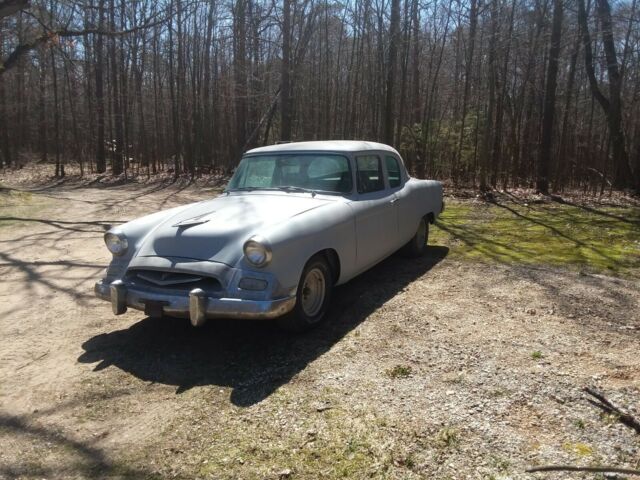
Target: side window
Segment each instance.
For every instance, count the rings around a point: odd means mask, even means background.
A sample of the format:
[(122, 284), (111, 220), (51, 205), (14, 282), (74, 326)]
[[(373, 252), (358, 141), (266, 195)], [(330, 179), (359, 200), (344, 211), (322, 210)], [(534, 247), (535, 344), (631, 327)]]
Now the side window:
[(357, 173), (357, 180), (358, 192), (361, 193), (376, 192), (374, 191), (384, 190), (384, 180), (382, 171), (380, 158), (376, 155), (365, 155), (356, 157)]
[(352, 191), (352, 181), (351, 172), (348, 159), (346, 157), (335, 155), (329, 156), (317, 156), (308, 165), (307, 172), (310, 186), (321, 190), (345, 193)]
[(395, 157), (389, 156), (385, 156), (385, 163), (388, 175), (389, 180), (389, 184), (391, 188), (399, 187), (402, 183), (402, 179), (400, 167), (398, 161)]

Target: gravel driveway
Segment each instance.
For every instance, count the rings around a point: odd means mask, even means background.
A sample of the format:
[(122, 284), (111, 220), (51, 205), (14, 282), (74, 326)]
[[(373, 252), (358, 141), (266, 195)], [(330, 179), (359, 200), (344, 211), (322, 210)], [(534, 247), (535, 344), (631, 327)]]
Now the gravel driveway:
[(109, 225), (163, 208), (214, 195), (214, 189), (130, 185), (108, 188), (60, 187), (24, 193), (15, 190), (3, 194), (0, 209), (0, 478), (473, 478), (595, 478), (593, 474), (524, 474), (525, 467), (549, 463), (640, 467), (640, 436), (586, 403), (582, 387), (596, 386), (617, 404), (640, 416), (640, 289), (637, 281), (534, 266), (502, 265), (452, 259), (448, 245), (431, 246), (425, 258), (413, 262), (394, 256), (338, 290), (328, 323), (308, 334), (295, 336), (280, 332), (268, 323), (215, 321), (196, 331), (186, 320), (150, 320), (138, 311), (114, 318), (108, 305), (92, 298), (92, 286), (109, 260), (100, 236)]

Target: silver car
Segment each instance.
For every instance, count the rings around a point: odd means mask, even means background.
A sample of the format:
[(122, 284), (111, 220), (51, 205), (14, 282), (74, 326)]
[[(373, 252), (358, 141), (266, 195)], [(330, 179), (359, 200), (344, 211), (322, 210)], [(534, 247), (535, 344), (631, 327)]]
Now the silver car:
[(330, 303), (333, 287), (345, 283), (401, 248), (410, 255), (421, 255), (426, 247), (429, 226), (444, 208), (441, 182), (410, 178), (397, 150), (383, 144), (359, 141), (320, 141), (282, 144), (254, 149), (245, 154), (224, 192), (216, 198), (163, 211), (128, 222), (107, 232), (104, 240), (113, 257), (104, 278), (95, 285), (95, 295), (110, 302), (115, 315), (126, 313), (128, 307), (143, 311), (151, 317), (167, 316), (188, 317), (194, 326), (200, 326), (209, 318), (277, 319), (283, 328), (300, 331), (316, 325), (323, 319)]

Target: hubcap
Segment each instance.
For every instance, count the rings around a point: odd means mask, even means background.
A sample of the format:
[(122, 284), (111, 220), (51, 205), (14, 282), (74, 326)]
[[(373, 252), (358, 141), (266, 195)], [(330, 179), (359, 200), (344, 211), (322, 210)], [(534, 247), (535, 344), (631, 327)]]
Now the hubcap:
[(417, 247), (421, 248), (425, 245), (426, 241), (426, 228), (427, 230), (426, 224), (424, 220), (421, 220), (418, 229), (416, 236)]
[(317, 268), (312, 268), (307, 274), (304, 280), (302, 291), (302, 303), (301, 303), (304, 313), (310, 317), (317, 315), (321, 308), (324, 301), (326, 287), (325, 284), (325, 278), (323, 272)]

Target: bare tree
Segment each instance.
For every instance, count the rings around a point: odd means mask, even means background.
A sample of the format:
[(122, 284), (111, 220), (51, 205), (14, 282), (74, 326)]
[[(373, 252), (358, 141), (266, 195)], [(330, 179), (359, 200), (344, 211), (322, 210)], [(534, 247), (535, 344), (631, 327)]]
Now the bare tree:
[(640, 174), (640, 59), (637, 0), (610, 3), (606, 0), (578, 1), (577, 12), (559, 0), (438, 0), (432, 2), (381, 0), (336, 3), (325, 0), (282, 1), (260, 0), (193, 2), (182, 0), (87, 0), (79, 3), (55, 0), (0, 0), (0, 158), (4, 167), (33, 157), (64, 170), (132, 175), (171, 171), (176, 178), (183, 173), (228, 172), (247, 148), (277, 140), (339, 138), (355, 138), (394, 143), (414, 175), (449, 178), (456, 184), (479, 185), (482, 189), (536, 186), (541, 192), (579, 187), (596, 193), (611, 182), (617, 188), (637, 187)]
[(556, 101), (556, 94), (559, 58), (561, 49), (561, 41), (563, 10), (563, 0), (554, 0), (554, 5), (548, 64), (546, 82), (546, 87), (542, 125), (542, 137), (538, 163), (538, 172), (536, 184), (537, 191), (546, 195), (549, 193), (549, 172), (550, 158), (552, 150), (552, 139)]
[(281, 108), (281, 126), (280, 139), (283, 141), (289, 141), (292, 137), (292, 109), (291, 86), (291, 0), (283, 0), (282, 25), (282, 50), (281, 81), (282, 83), (280, 96)]

